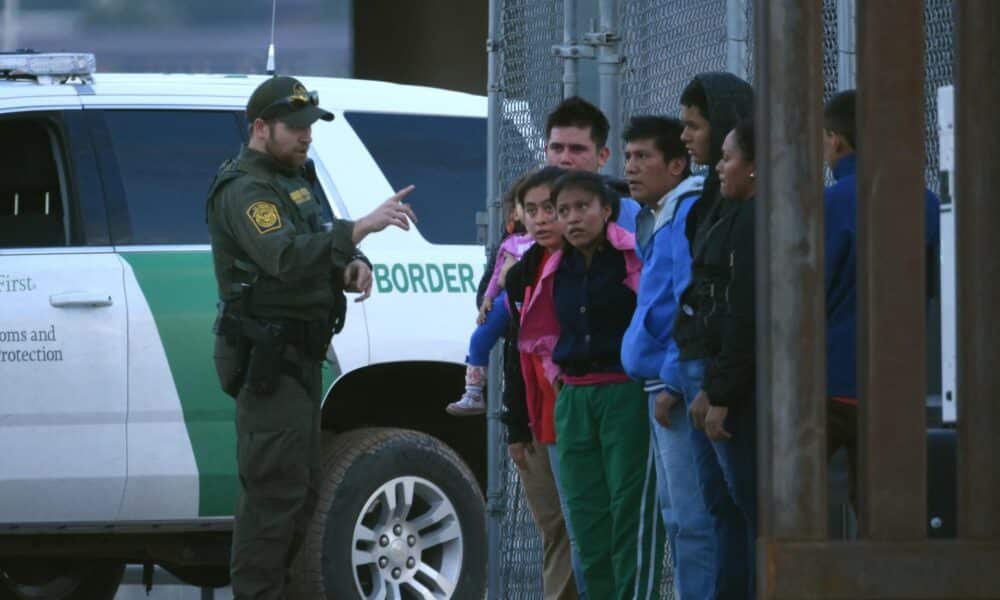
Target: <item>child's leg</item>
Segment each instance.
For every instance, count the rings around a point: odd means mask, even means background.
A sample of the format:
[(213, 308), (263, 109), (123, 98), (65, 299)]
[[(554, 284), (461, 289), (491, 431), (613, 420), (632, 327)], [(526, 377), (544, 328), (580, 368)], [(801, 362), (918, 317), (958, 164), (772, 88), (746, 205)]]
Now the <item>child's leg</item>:
[(494, 300), (492, 309), (487, 314), (486, 321), (477, 327), (471, 337), (467, 363), (465, 392), (460, 400), (449, 404), (446, 409), (450, 414), (458, 416), (476, 415), (485, 413), (485, 404), (483, 393), (486, 383), (486, 372), (489, 362), (489, 353), (506, 330), (511, 316), (507, 308), (505, 292), (501, 292)]
[(471, 336), (469, 352), (467, 361), (470, 366), (487, 366), (489, 362), (489, 354), (495, 344), (503, 335), (506, 330), (510, 320), (510, 316), (506, 302), (506, 293), (502, 292), (493, 300), (493, 308), (487, 313), (486, 320), (483, 324), (478, 326)]

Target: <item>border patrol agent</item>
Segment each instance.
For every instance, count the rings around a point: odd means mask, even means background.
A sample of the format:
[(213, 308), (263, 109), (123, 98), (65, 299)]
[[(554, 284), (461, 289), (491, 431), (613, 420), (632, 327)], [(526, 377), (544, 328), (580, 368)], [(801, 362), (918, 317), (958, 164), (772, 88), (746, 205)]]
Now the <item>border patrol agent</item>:
[(394, 225), (406, 230), (415, 216), (402, 200), (413, 188), (405, 188), (357, 222), (342, 220), (324, 223), (319, 203), (313, 195), (306, 166), (312, 124), (319, 119), (330, 121), (335, 117), (318, 106), (318, 96), (292, 77), (274, 77), (259, 85), (246, 105), (251, 139), (235, 159), (224, 162), (209, 191), (206, 210), (220, 301), (220, 315), (216, 322), (215, 365), (224, 391), (236, 399), (237, 460), (242, 491), (235, 512), (231, 565), (232, 586), (235, 600), (286, 599), (287, 572), (302, 542), (305, 527), (314, 508), (321, 472), (319, 463), (321, 367), (332, 333), (341, 329), (346, 309), (345, 290), (361, 292), (360, 301), (371, 293), (371, 265), (356, 247), (366, 235)]

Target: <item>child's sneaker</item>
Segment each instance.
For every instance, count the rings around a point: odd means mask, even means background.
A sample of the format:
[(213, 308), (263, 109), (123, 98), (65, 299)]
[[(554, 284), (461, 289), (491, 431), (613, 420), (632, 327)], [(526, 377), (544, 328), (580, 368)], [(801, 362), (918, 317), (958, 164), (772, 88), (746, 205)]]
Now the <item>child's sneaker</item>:
[(459, 401), (448, 404), (445, 411), (454, 416), (471, 416), (484, 414), (486, 409), (484, 400), (481, 394), (475, 396), (466, 392)]
[(483, 394), (486, 381), (486, 367), (468, 365), (465, 378), (466, 390), (460, 400), (447, 405), (446, 411), (453, 416), (468, 416), (484, 414), (486, 409)]

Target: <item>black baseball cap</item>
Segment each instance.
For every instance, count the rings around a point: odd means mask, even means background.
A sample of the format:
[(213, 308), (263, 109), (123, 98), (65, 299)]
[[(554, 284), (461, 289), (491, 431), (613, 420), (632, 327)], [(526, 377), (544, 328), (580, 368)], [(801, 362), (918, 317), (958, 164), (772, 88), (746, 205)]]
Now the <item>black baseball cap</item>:
[(265, 81), (254, 90), (248, 102), (246, 110), (247, 118), (251, 123), (258, 118), (267, 119), (277, 119), (293, 127), (306, 127), (318, 120), (330, 121), (334, 120), (334, 115), (318, 106), (319, 102), (318, 95), (315, 91), (307, 91), (304, 85), (295, 78), (286, 76), (275, 76)]

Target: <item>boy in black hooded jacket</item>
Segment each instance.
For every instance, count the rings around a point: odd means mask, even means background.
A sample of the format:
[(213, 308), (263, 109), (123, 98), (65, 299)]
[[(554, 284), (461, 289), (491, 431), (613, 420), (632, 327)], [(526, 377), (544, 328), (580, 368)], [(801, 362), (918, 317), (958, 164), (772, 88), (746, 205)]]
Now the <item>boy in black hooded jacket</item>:
[(690, 284), (682, 296), (673, 331), (674, 338), (680, 351), (678, 364), (673, 368), (681, 383), (681, 389), (692, 420), (691, 443), (696, 462), (698, 479), (706, 505), (714, 523), (718, 572), (715, 598), (753, 598), (754, 592), (753, 529), (727, 485), (718, 454), (704, 431), (705, 418), (710, 408), (709, 397), (702, 389), (722, 382), (711, 372), (712, 360), (719, 352), (718, 346), (720, 319), (705, 318), (707, 306), (701, 306), (697, 295), (713, 286), (711, 269), (698, 268), (704, 261), (705, 251), (721, 228), (729, 228), (733, 223), (734, 214), (731, 205), (723, 201), (716, 166), (721, 161), (723, 140), (739, 121), (752, 116), (753, 89), (744, 81), (728, 73), (704, 73), (695, 77), (681, 95), (681, 120), (684, 127), (681, 138), (687, 147), (693, 161), (709, 167), (702, 195), (689, 212), (686, 231), (694, 261)]

